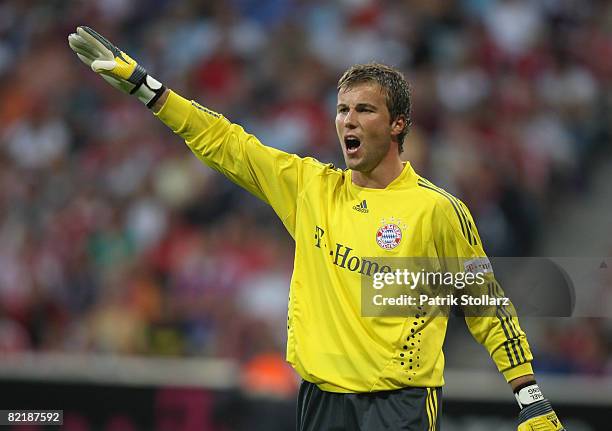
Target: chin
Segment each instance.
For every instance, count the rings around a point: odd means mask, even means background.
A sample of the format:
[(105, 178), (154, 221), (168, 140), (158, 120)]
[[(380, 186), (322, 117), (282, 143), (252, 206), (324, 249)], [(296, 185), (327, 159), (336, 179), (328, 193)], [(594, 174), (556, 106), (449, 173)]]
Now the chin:
[(358, 160), (348, 158), (345, 154), (344, 158), (345, 164), (347, 168), (353, 170), (357, 170), (360, 161)]
[(354, 171), (363, 172), (367, 172), (369, 171), (368, 167), (365, 162), (366, 161), (360, 160), (346, 160), (347, 169), (348, 168)]

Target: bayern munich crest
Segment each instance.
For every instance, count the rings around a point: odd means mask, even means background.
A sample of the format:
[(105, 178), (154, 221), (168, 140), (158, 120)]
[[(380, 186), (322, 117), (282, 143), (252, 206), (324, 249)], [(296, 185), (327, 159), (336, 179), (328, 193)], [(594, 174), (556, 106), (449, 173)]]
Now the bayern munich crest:
[(379, 246), (385, 250), (389, 250), (393, 249), (399, 245), (401, 241), (402, 237), (402, 231), (398, 225), (394, 223), (387, 223), (378, 229), (376, 236), (376, 240)]

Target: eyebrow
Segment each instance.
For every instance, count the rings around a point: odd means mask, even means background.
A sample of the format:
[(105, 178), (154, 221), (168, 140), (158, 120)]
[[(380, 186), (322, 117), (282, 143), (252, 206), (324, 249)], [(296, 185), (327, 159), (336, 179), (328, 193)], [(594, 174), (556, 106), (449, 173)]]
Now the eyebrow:
[[(355, 107), (358, 108), (370, 108), (375, 110), (378, 108), (374, 105), (369, 103), (362, 102), (364, 103), (357, 103)], [(339, 103), (337, 106), (337, 108), (341, 108), (348, 107), (348, 105), (344, 103)]]

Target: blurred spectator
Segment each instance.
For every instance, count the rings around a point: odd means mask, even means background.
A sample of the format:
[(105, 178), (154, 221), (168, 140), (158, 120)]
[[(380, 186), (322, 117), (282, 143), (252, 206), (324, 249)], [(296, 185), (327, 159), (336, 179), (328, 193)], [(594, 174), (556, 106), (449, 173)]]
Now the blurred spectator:
[[(0, 286), (0, 351), (46, 349), (160, 355), (204, 355), (249, 360), (263, 353), (284, 351), (286, 300), (292, 262), (291, 241), (270, 209), (204, 166), (147, 111), (86, 72), (68, 50), (66, 36), (76, 25), (88, 24), (117, 42), (171, 87), (238, 122), (268, 145), (337, 163), (340, 159), (333, 124), (337, 78), (351, 63), (377, 60), (403, 68), (412, 83), (414, 115), (404, 157), (421, 173), (462, 198), (472, 210), (490, 255), (528, 255), (533, 249), (538, 228), (554, 202), (555, 191), (585, 190), (583, 178), (591, 161), (612, 136), (610, 94), (612, 90), (612, 4), (605, 2), (511, 0), (295, 1), (165, 2), (161, 1), (27, 2), (8, 0), (0, 4)], [(560, 372), (604, 373), (609, 350), (598, 322), (582, 322), (561, 333), (552, 325), (541, 359), (541, 367)], [(560, 361), (567, 350), (584, 353)]]

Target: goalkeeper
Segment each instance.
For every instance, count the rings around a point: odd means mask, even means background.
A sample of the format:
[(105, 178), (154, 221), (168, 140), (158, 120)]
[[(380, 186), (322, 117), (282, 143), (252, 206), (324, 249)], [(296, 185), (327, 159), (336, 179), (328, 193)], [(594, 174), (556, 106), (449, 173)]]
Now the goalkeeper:
[[(221, 115), (174, 93), (148, 74), (142, 66), (89, 27), (80, 27), (68, 37), (70, 47), (86, 65), (117, 89), (135, 96), (182, 139), (199, 159), (270, 205), (295, 241), (295, 265), (290, 288), (288, 325), (287, 360), (303, 379), (298, 396), (297, 424), (300, 431), (362, 430), (367, 431), (390, 430), (432, 431), (440, 429), (444, 358), (442, 349), (448, 318), (439, 316), (391, 317), (361, 317), (361, 278), (380, 271), (377, 264), (362, 257), (424, 256), (439, 259), (466, 257), (473, 263), (487, 260), (471, 214), (462, 202), (418, 175), (400, 156), (410, 121), (410, 94), (408, 84), (398, 70), (379, 64), (355, 65), (345, 72), (339, 81), (336, 127), (347, 170), (341, 170), (309, 158), (302, 158), (266, 146)], [(512, 306), (499, 308), (495, 316), (465, 317), (470, 332), (486, 349), (513, 390), (520, 407), (518, 430), (564, 430), (536, 383), (531, 365), (532, 354)], [(490, 270), (487, 274), (488, 288), (501, 292)]]

